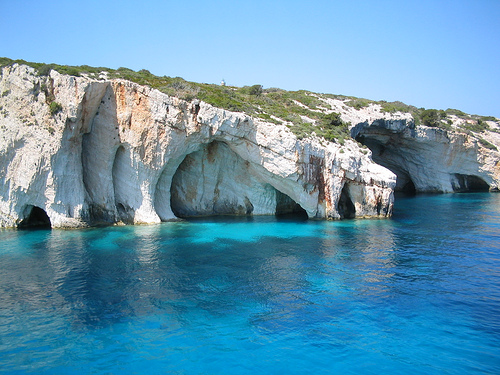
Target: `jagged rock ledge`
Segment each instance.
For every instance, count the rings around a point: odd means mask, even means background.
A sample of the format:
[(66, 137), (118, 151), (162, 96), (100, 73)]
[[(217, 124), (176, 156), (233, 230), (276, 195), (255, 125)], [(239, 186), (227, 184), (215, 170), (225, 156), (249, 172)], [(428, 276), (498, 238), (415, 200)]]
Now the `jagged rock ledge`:
[(0, 226), (7, 227), (42, 224), (58, 227), (77, 227), (107, 223), (155, 223), (193, 215), (222, 214), (253, 215), (272, 215), (301, 211), (310, 218), (333, 219), (352, 217), (386, 217), (391, 215), (396, 176), (387, 169), (373, 162), (370, 150), (361, 148), (355, 141), (346, 141), (343, 146), (315, 137), (299, 140), (286, 126), (273, 124), (238, 113), (217, 108), (197, 100), (188, 102), (164, 94), (154, 89), (123, 80), (102, 80), (64, 75), (52, 70), (48, 77), (37, 75), (32, 67), (15, 64), (3, 68), (0, 83)]

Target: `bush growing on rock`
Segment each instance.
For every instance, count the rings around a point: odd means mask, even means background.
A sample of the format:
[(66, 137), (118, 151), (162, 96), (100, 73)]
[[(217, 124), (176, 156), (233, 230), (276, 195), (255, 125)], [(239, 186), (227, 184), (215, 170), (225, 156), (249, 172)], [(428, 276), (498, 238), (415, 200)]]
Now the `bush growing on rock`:
[(324, 116), (324, 117), (320, 124), (321, 131), (319, 135), (330, 141), (337, 141), (342, 145), (347, 137), (348, 139), (350, 136), (348, 124), (343, 122), (341, 118), (339, 113), (333, 112)]
[(496, 151), (498, 150), (496, 146), (486, 140), (482, 138), (479, 138), (478, 141), (482, 146), (488, 149), (494, 150)]
[(440, 124), (440, 117), (438, 111), (434, 109), (428, 109), (423, 111), (422, 110), (421, 117), (420, 115), (423, 124), (430, 127), (438, 127)]
[(51, 115), (55, 115), (56, 114), (62, 110), (62, 105), (54, 101), (52, 102), (51, 102), (49, 106), (49, 110)]
[(256, 96), (261, 94), (263, 89), (262, 85), (257, 85), (259, 84), (255, 85), (254, 85), (249, 88), (249, 94), (252, 95), (256, 95)]
[(360, 98), (356, 98), (345, 102), (346, 105), (354, 108), (358, 110), (369, 106), (373, 101), (366, 99)]
[(476, 121), (468, 122), (461, 127), (464, 129), (473, 132), (480, 133), (484, 131), (489, 129), (489, 125), (485, 122), (480, 119)]

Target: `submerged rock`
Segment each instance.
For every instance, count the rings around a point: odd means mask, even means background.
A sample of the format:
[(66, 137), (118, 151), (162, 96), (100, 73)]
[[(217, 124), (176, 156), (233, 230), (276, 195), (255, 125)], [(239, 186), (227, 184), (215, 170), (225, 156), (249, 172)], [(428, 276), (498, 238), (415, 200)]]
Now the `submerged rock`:
[(0, 225), (4, 227), (48, 223), (53, 227), (75, 227), (105, 223), (156, 223), (186, 216), (221, 214), (252, 215), (269, 215), (302, 211), (310, 218), (333, 219), (348, 217), (384, 217), (391, 216), (396, 175), (372, 161), (370, 152), (349, 139), (343, 146), (317, 137), (299, 139), (284, 125), (277, 125), (240, 113), (220, 109), (198, 100), (186, 101), (169, 96), (149, 87), (118, 79), (112, 80), (64, 75), (52, 70), (48, 77), (37, 75), (32, 67), (15, 64), (3, 68), (0, 85), (0, 135)]

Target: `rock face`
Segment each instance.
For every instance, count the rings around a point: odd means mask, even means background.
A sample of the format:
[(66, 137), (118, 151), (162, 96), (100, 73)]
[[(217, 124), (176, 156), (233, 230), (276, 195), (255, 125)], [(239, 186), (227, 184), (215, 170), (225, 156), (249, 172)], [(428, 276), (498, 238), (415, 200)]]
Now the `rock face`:
[(371, 149), (373, 161), (386, 167), (397, 175), (396, 191), (438, 193), (481, 191), (498, 191), (500, 186), (500, 122), (488, 121), (489, 129), (480, 133), (466, 133), (459, 127), (467, 121), (454, 116), (451, 130), (420, 125), (416, 126), (412, 114), (403, 112), (389, 113), (384, 112), (379, 104), (373, 103), (359, 110), (345, 105), (345, 100), (323, 99), (335, 111), (340, 113), (343, 121), (351, 123), (351, 136)]
[(391, 215), (396, 176), (388, 170), (372, 161), (370, 151), (359, 147), (355, 141), (346, 141), (344, 146), (315, 138), (299, 140), (285, 126), (254, 119), (242, 113), (229, 112), (196, 100), (187, 102), (150, 88), (122, 80), (101, 80), (63, 75), (51, 70), (49, 77), (37, 76), (32, 68), (17, 64), (3, 68), (0, 83), (0, 226), (47, 225), (54, 227), (75, 227), (105, 223), (156, 223), (187, 216), (221, 214), (254, 215), (270, 215), (300, 211), (310, 218), (383, 217)]
[[(423, 126), (415, 126), (412, 121), (393, 121), (375, 120), (377, 121), (359, 123), (353, 130), (353, 136), (372, 150), (374, 161), (385, 166), (397, 175), (397, 181), (396, 190), (411, 192), (441, 192), (498, 191), (500, 187), (500, 153), (496, 150), (483, 146), (479, 138), (462, 132), (451, 131)], [(485, 136), (494, 144), (500, 145), (500, 133), (489, 132)]]

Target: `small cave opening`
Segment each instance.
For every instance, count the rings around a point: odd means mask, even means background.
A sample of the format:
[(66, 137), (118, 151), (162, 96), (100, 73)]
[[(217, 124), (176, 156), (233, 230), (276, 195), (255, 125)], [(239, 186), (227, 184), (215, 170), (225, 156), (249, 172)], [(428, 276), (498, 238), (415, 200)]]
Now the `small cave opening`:
[(417, 194), (417, 190), (413, 181), (408, 174), (400, 172), (401, 171), (393, 171), (396, 175), (397, 176), (397, 180), (395, 189), (396, 190), (394, 191), (403, 196), (414, 196)]
[(410, 178), (403, 186), (399, 191), (407, 195), (416, 195), (416, 188), (412, 180)]
[(19, 223), (18, 228), (23, 229), (29, 228), (38, 229), (51, 229), (51, 223), (50, 219), (47, 214), (46, 211), (39, 207), (35, 206), (31, 206), (26, 209), (27, 214), (23, 220)]
[(308, 220), (308, 214), (300, 205), (287, 195), (283, 193), (276, 189), (276, 212), (275, 216), (280, 219), (295, 220), (301, 220), (303, 221)]
[(490, 187), (483, 179), (479, 177), (474, 175), (469, 175), (461, 174), (455, 173), (457, 174), (453, 174), (452, 181), (451, 180), (453, 190), (456, 192), (489, 192)]
[(348, 189), (347, 184), (345, 184), (341, 192), (340, 198), (339, 199), (337, 208), (339, 214), (342, 219), (351, 219), (355, 218), (356, 210), (355, 212), (355, 207), (351, 199)]

